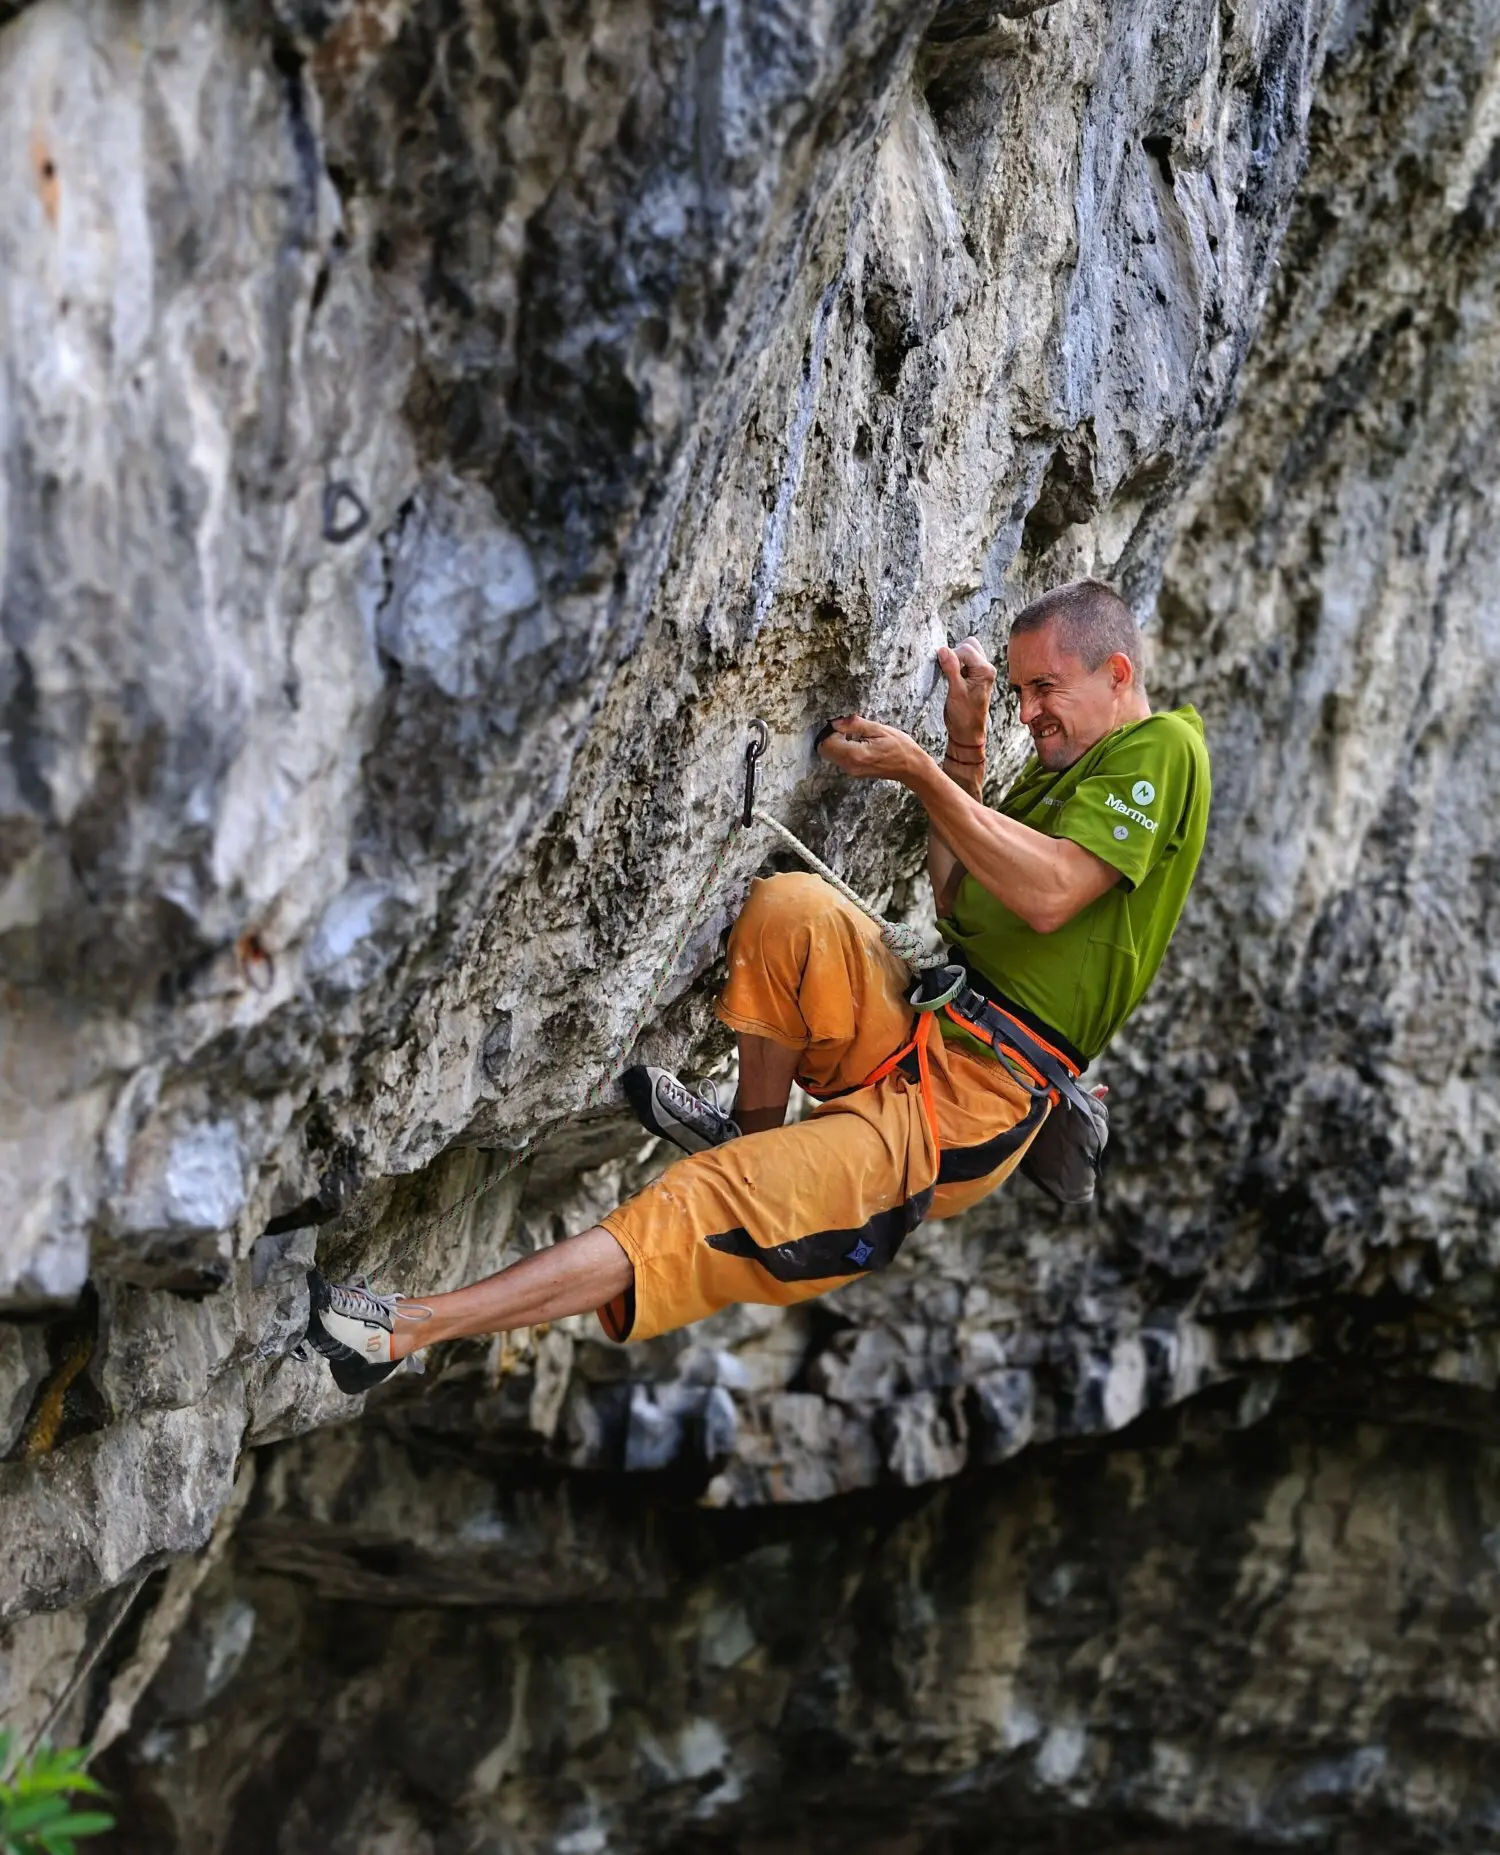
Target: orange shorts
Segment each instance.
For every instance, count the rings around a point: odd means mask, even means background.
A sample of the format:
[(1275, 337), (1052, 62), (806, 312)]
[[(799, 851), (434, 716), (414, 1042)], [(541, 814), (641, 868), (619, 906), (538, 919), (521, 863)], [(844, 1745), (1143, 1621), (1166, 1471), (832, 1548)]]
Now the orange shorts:
[[(599, 1313), (610, 1338), (643, 1340), (703, 1318), (733, 1302), (786, 1305), (814, 1297), (892, 1261), (908, 1233), (928, 1216), (949, 1217), (969, 1207), (1006, 1180), (1046, 1116), (1046, 1099), (1034, 1100), (995, 1060), (946, 1042), (906, 1004), (907, 970), (886, 948), (875, 925), (817, 876), (788, 873), (755, 883), (729, 938), (729, 977), (717, 1013), (726, 1025), (799, 1051), (798, 1077), (812, 1093), (829, 1098), (801, 1123), (736, 1139), (682, 1160), (601, 1221), (627, 1252), (634, 1267), (634, 1288)], [(924, 1031), (930, 1096), (925, 1105), (914, 1054), (876, 1083), (865, 1081), (920, 1030)]]

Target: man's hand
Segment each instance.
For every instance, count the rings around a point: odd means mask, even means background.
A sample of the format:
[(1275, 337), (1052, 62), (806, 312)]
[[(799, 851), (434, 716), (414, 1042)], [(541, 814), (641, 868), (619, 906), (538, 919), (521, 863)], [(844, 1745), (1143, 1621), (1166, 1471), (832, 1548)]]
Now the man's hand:
[(856, 716), (834, 718), (830, 725), (834, 731), (821, 744), (819, 754), (853, 778), (881, 778), (903, 781), (914, 772), (933, 767), (929, 756), (911, 736), (900, 730)]
[(945, 709), (945, 726), (951, 739), (962, 744), (982, 744), (986, 735), (990, 706), (998, 672), (995, 666), (989, 662), (977, 638), (970, 636), (954, 648), (943, 647), (938, 653), (938, 663), (949, 685)]

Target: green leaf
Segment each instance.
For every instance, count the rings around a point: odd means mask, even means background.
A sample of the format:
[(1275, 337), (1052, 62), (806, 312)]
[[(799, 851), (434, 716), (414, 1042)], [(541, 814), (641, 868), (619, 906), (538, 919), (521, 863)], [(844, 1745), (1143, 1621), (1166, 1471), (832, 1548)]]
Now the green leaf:
[(19, 1799), (40, 1795), (65, 1796), (79, 1785), (80, 1779), (74, 1774), (42, 1772), (28, 1772), (23, 1770), (13, 1788)]
[(77, 1792), (102, 1794), (102, 1787), (85, 1772), (73, 1770), (45, 1771), (28, 1774), (23, 1778), (21, 1788), (25, 1790), (62, 1794)]
[[(90, 1752), (85, 1747), (42, 1748), (31, 1753), (6, 1784), (0, 1784), (0, 1855), (77, 1855), (76, 1840), (101, 1834), (113, 1827), (116, 1819), (101, 1809), (76, 1809), (77, 1799), (107, 1797), (104, 1788), (83, 1769)], [(5, 1761), (14, 1743), (13, 1735), (0, 1731), (0, 1761)]]
[(8, 1810), (4, 1822), (6, 1832), (13, 1836), (35, 1831), (46, 1825), (52, 1825), (68, 1814), (69, 1807), (65, 1799), (55, 1796), (42, 1796), (22, 1801)]
[(59, 1750), (45, 1748), (34, 1756), (28, 1769), (23, 1767), (23, 1777), (33, 1781), (43, 1781), (49, 1784), (65, 1783), (74, 1778), (81, 1779), (85, 1776), (80, 1769), (87, 1754), (87, 1748), (74, 1748)]

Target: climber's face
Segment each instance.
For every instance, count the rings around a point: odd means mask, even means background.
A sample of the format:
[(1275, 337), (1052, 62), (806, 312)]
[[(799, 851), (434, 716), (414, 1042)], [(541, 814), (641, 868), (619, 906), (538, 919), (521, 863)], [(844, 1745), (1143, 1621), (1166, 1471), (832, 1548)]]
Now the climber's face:
[(1056, 622), (1011, 638), (1008, 648), (1009, 683), (1018, 698), (1020, 719), (1030, 732), (1037, 756), (1048, 771), (1064, 771), (1120, 724), (1122, 706), (1135, 678), (1129, 657), (1115, 653), (1093, 671), (1061, 643)]

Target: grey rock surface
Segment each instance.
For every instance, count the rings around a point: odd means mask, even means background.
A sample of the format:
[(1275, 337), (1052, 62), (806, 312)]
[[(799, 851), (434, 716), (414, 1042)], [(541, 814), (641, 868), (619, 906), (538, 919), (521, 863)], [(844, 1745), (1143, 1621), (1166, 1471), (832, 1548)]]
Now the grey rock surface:
[[(655, 1594), (666, 1560), (564, 1491), (519, 1515), (490, 1488), (496, 1466), (748, 1510), (858, 1498), (956, 1537), (995, 1473), (1054, 1490), (1060, 1458), (1188, 1401), (1245, 1425), (1344, 1387), (1314, 1444), (1325, 1485), (1389, 1458), (1381, 1576), (1432, 1578), (1492, 1644), (1495, 1589), (1482, 1575), (1488, 1493), (1459, 1504), (1443, 1550), (1391, 1518), (1431, 1492), (1398, 1436), (1353, 1430), (1348, 1415), (1415, 1426), (1466, 1489), (1490, 1486), (1500, 1345), (1496, 1316), (1495, 611), (1499, 18), (1484, 0), (1259, 0), (969, 5), (451, 7), (438, 0), (41, 0), (1, 9), (0, 390), (0, 1183), (13, 1212), (0, 1236), (0, 1600), (15, 1718), (40, 1720), (139, 1579), (139, 1604), (67, 1715), (78, 1734), (151, 1677), (131, 1638), (168, 1635), (159, 1568), (207, 1541), (247, 1447), (266, 1455), (239, 1566), (212, 1569), (141, 1707), (194, 1724), (130, 1745), (131, 1783), (183, 1815), (155, 1846), (262, 1833), (204, 1744), (337, 1655), (304, 1619), (304, 1580), (348, 1603), (513, 1608)], [(308, 1262), (440, 1290), (590, 1222), (656, 1165), (606, 1087), (645, 1011), (640, 1055), (723, 1071), (727, 1050), (708, 1013), (721, 934), (769, 843), (739, 835), (693, 911), (734, 812), (747, 718), (771, 723), (762, 797), (879, 904), (920, 920), (921, 818), (891, 790), (843, 787), (807, 754), (822, 717), (860, 706), (935, 740), (934, 649), (969, 629), (998, 646), (1008, 614), (1041, 586), (1089, 570), (1115, 580), (1149, 623), (1155, 699), (1198, 703), (1215, 752), (1215, 824), (1194, 900), (1156, 991), (1101, 1067), (1115, 1108), (1111, 1171), (1096, 1213), (1070, 1219), (1021, 1186), (955, 1224), (918, 1231), (894, 1267), (809, 1310), (735, 1310), (696, 1332), (619, 1351), (582, 1321), (458, 1350), (358, 1407), (296, 1356)], [(987, 1740), (881, 1664), (892, 1712), (855, 1695), (854, 1648), (822, 1648), (834, 1765), (899, 1744), (890, 1806), (926, 1810), (939, 1784), (1098, 1834), (1142, 1811), (1147, 1835), (1314, 1840), (1345, 1811), (1359, 1836), (1482, 1849), (1496, 1819), (1482, 1786), (1442, 1818), (1398, 1733), (1390, 1783), (1351, 1750), (1386, 1741), (1334, 1719), (1342, 1651), (1305, 1629), (1308, 1740), (1343, 1747), (1271, 1806), (1282, 1752), (1235, 1764), (1262, 1727), (1157, 1737), (1135, 1783), (1136, 1716), (1049, 1698), (1035, 1740)], [(730, 1715), (681, 1697), (667, 1749), (576, 1780), (592, 1799), (576, 1822), (491, 1745), (492, 1846), (585, 1849), (621, 1832), (602, 1791), (668, 1782), (660, 1834), (686, 1838)], [(455, 1847), (471, 1776), (402, 1774), (391, 1801), (390, 1855)], [(920, 1572), (903, 1654), (945, 1656), (952, 1586)], [(396, 1664), (371, 1667), (348, 1744), (378, 1758)], [(1237, 1559), (1251, 1592), (1303, 1576), (1300, 1533)], [(583, 1654), (564, 1738), (610, 1718), (609, 1680)], [(1467, 1643), (1453, 1670), (1456, 1744), (1482, 1731)], [(1428, 1663), (1399, 1647), (1371, 1692), (1430, 1694)], [(1181, 1667), (1192, 1646), (1125, 1596), (1119, 1614)], [(1247, 1614), (1205, 1588), (1202, 1629), (1228, 1642)], [(1032, 1577), (1025, 1539), (993, 1578), (1003, 1608)], [(273, 1756), (303, 1774), (336, 1751), (294, 1736)], [(784, 1685), (763, 1729), (783, 1748), (799, 1720)], [(1300, 1484), (1285, 1460), (1258, 1483), (1269, 1513)], [(724, 1820), (762, 1835), (750, 1779)], [(729, 1669), (743, 1630), (727, 1611), (710, 1633)], [(942, 1804), (930, 1835), (979, 1834)], [(1205, 1475), (1234, 1479), (1235, 1429)], [(312, 1802), (281, 1846), (313, 1846)]]

